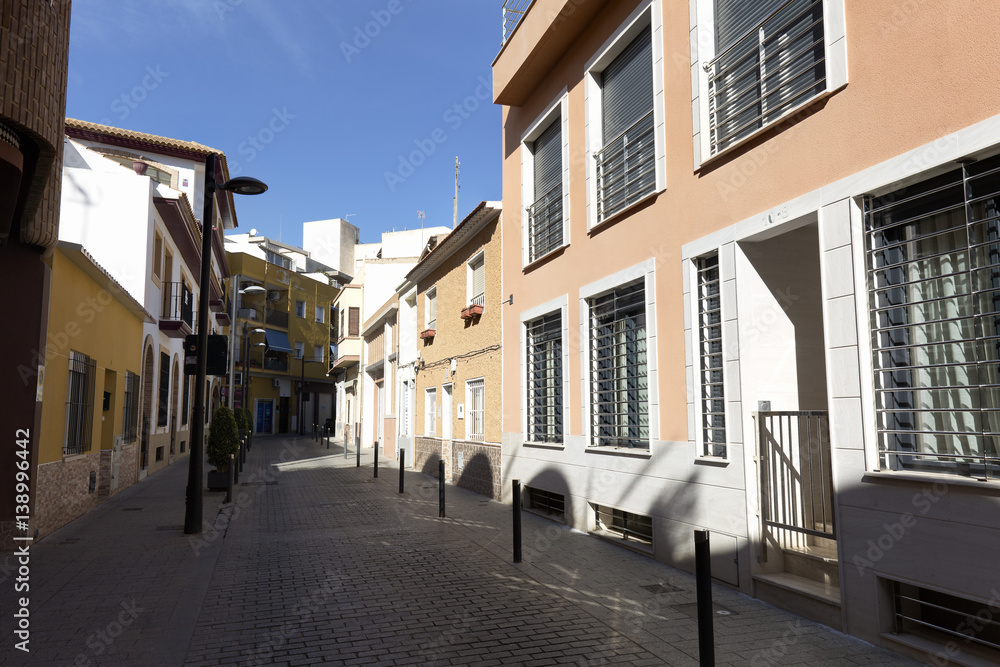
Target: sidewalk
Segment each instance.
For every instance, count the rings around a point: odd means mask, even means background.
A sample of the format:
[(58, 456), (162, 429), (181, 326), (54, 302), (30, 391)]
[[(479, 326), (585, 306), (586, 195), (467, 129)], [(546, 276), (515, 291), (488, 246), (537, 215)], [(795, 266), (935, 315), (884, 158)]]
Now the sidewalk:
[[(393, 462), (381, 460), (378, 479), (373, 479), (371, 450), (363, 451), (361, 469), (336, 441), (329, 449), (306, 438), (257, 437), (232, 503), (220, 509), (222, 493), (205, 494), (205, 518), (212, 525), (199, 537), (182, 534), (187, 464), (176, 465), (134, 486), (31, 547), (31, 654), (13, 650), (13, 577), (0, 582), (3, 637), (0, 646), (0, 664), (79, 665), (170, 665), (457, 664), (698, 665), (694, 577), (640, 555), (530, 514), (523, 514), (524, 563), (511, 563), (511, 508), (456, 487), (447, 487), (447, 518), (438, 518), (437, 481), (416, 472), (405, 472), (405, 494), (397, 494), (398, 470)], [(731, 613), (715, 617), (717, 665), (912, 665), (917, 664), (716, 585), (715, 603)]]

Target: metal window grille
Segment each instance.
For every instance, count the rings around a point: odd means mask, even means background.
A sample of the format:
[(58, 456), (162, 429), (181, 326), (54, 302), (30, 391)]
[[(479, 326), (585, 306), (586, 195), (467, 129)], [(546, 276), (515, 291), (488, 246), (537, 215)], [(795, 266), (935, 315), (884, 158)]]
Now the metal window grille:
[(137, 440), (138, 431), (139, 391), (139, 376), (127, 370), (126, 374), (123, 413), (122, 438), (124, 443), (133, 443)]
[(427, 310), (426, 317), (427, 324), (426, 329), (436, 329), (436, 307), (437, 303), (436, 294), (436, 288), (428, 291), (426, 299)]
[(651, 517), (603, 506), (595, 505), (595, 511), (597, 524), (600, 529), (616, 534), (626, 541), (636, 541), (647, 545), (652, 545), (652, 522)]
[(941, 644), (946, 644), (961, 640), (963, 647), (968, 647), (969, 652), (992, 663), (1000, 663), (1000, 622), (985, 604), (945, 593), (896, 581), (891, 581), (894, 608), (895, 630), (896, 634), (910, 634), (926, 638)]
[(485, 305), (485, 256), (481, 255), (470, 264), (472, 276), (472, 294), (471, 305)]
[(64, 449), (64, 455), (80, 454), (91, 450), (93, 423), (96, 365), (95, 361), (86, 355), (72, 351), (69, 362), (69, 381), (67, 407), (66, 443)]
[(699, 345), (703, 456), (726, 457), (725, 400), (723, 378), (722, 328), (718, 255), (698, 259), (698, 275)]
[(468, 432), (467, 437), (469, 440), (484, 441), (484, 381), (483, 379), (468, 382), (469, 407), (467, 417), (467, 424)]
[(534, 175), (534, 203), (528, 207), (528, 247), (529, 261), (535, 261), (563, 244), (562, 135), (561, 130), (561, 117), (557, 117), (541, 134), (533, 143)]
[(866, 198), (867, 267), (880, 464), (887, 469), (915, 469), (986, 478), (1000, 477), (1000, 211), (1000, 156), (978, 161), (883, 196)]
[(651, 28), (647, 26), (602, 72), (602, 123), (603, 145), (594, 155), (597, 162), (597, 221), (600, 222), (655, 190), (655, 134)]
[(184, 321), (190, 327), (194, 327), (194, 311), (193, 292), (182, 282), (164, 282), (162, 286), (162, 301), (161, 320)]
[(161, 427), (168, 425), (169, 395), (170, 363), (170, 358), (168, 354), (160, 352), (160, 380), (158, 392), (157, 426)]
[(563, 415), (562, 322), (561, 313), (556, 312), (526, 324), (527, 350), (527, 387), (528, 391), (527, 440), (535, 442), (563, 442)]
[(559, 494), (544, 490), (530, 487), (526, 487), (528, 494), (529, 508), (544, 514), (555, 516), (561, 518), (565, 516), (565, 495)]
[(715, 154), (748, 136), (824, 91), (826, 87), (825, 45), (822, 0), (768, 0), (753, 3), (742, 0), (715, 0), (716, 57), (705, 66), (709, 81), (709, 96), (711, 152)]
[(436, 436), (436, 414), (437, 408), (436, 393), (436, 389), (427, 389), (425, 392), (425, 430), (427, 435), (432, 436)]
[(502, 44), (505, 44), (523, 17), (533, 0), (504, 0), (502, 7), (503, 24), (502, 39)]
[(637, 448), (649, 448), (648, 391), (645, 302), (643, 280), (618, 288), (609, 293), (591, 300), (590, 305), (590, 382), (592, 410), (592, 445)]
[(403, 417), (402, 422), (402, 435), (410, 435), (411, 401), (412, 383), (408, 381), (403, 383), (401, 400)]

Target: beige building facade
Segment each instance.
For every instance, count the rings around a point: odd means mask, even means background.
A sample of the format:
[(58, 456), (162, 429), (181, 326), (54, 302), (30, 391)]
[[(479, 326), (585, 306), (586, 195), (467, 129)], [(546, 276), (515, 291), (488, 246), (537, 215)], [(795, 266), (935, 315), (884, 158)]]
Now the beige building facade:
[(994, 315), (996, 238), (1000, 101), (976, 82), (1000, 54), (998, 43), (973, 43), (950, 28), (994, 23), (971, 2), (871, 3), (824, 0), (790, 2), (535, 0), (493, 62), (495, 101), (503, 106), (504, 203), (503, 281), (516, 306), (503, 310), (503, 477), (523, 480), (528, 507), (690, 570), (693, 566), (693, 529), (711, 529), (715, 579), (878, 644), (924, 659), (940, 654), (956, 665), (1000, 659), (997, 633), (974, 619), (1000, 584), (988, 556), (1000, 543), (996, 488), (998, 472)]
[(417, 356), (412, 393), (414, 468), (437, 477), (439, 460), (445, 461), (445, 478), (449, 482), (497, 499), (501, 495), (500, 446), (501, 428), (499, 411), (501, 362), (500, 326), (502, 306), (501, 253), (501, 208), (498, 202), (481, 202), (450, 234), (439, 240), (406, 277), (415, 288)]

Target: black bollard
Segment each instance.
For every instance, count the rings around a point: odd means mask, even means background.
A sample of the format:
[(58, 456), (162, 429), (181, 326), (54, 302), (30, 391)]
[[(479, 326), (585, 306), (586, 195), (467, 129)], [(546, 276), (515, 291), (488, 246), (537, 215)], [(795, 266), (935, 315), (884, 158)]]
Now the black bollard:
[(399, 456), (399, 488), (398, 492), (401, 494), (404, 493), (404, 478), (405, 456), (405, 449), (401, 449)]
[(513, 562), (520, 563), (522, 559), (521, 546), (522, 542), (521, 529), (521, 488), (519, 480), (513, 480)]
[(443, 459), (439, 459), (439, 517), (443, 518), (446, 516), (445, 509), (445, 463)]
[(378, 464), (379, 454), (378, 456), (379, 441), (375, 440), (374, 444), (373, 461), (374, 478), (378, 478)]
[(227, 479), (226, 496), (223, 502), (225, 504), (232, 502), (232, 492), (235, 468), (235, 459), (231, 454), (229, 457), (229, 465), (227, 471), (228, 472)]
[(242, 441), (240, 441), (238, 450), (234, 464), (234, 470), (233, 479), (234, 485), (239, 485), (239, 473), (241, 472), (243, 465), (243, 450)]
[[(356, 449), (356, 467), (360, 468), (361, 458), (361, 454), (360, 441), (355, 439)], [(346, 443), (345, 446), (346, 448)]]
[(700, 666), (705, 667), (714, 667), (715, 663), (714, 648), (713, 606), (711, 584), (711, 560), (709, 530), (695, 530), (695, 544), (697, 607)]

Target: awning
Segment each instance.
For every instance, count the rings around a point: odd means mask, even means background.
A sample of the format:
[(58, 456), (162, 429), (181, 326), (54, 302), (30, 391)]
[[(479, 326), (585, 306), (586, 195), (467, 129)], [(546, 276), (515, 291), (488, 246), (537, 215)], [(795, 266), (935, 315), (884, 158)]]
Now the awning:
[(282, 352), (293, 352), (286, 333), (279, 331), (269, 329), (265, 329), (265, 336), (268, 347), (272, 350)]

